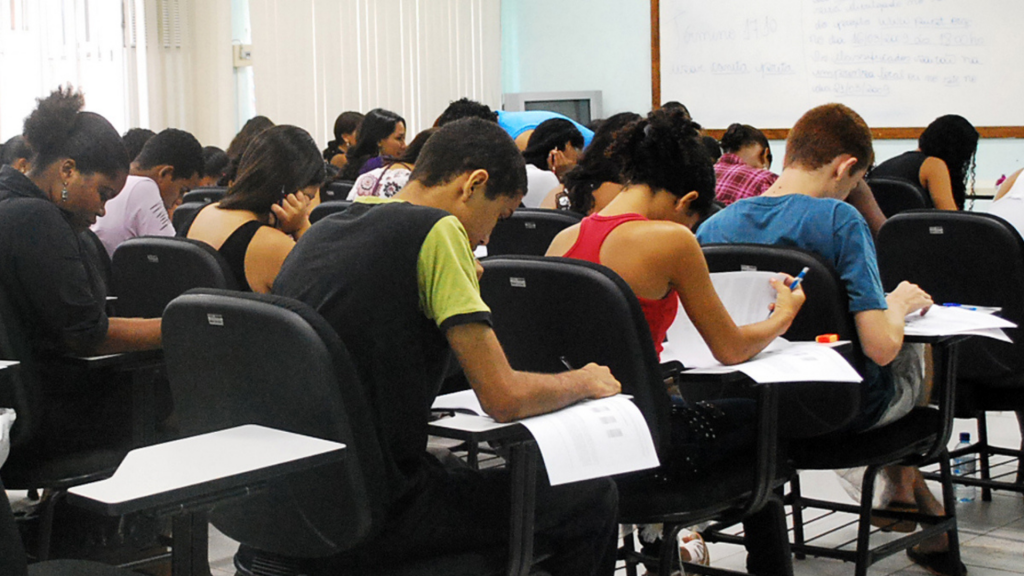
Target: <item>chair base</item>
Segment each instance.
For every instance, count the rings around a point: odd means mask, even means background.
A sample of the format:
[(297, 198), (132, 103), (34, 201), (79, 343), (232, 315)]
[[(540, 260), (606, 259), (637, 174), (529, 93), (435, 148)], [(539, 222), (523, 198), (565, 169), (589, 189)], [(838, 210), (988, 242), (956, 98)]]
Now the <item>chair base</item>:
[[(887, 557), (944, 533), (948, 534), (950, 550), (954, 552), (955, 559), (959, 562), (959, 545), (950, 467), (947, 459), (939, 466), (942, 470), (939, 476), (943, 486), (943, 504), (946, 514), (939, 517), (918, 513), (889, 511), (881, 512), (872, 510), (875, 476), (882, 466), (869, 466), (863, 479), (861, 503), (857, 505), (806, 498), (801, 494), (799, 476), (794, 476), (790, 483), (790, 491), (783, 500), (790, 507), (793, 518), (793, 538), (791, 546), (795, 558), (802, 559), (808, 556), (831, 558), (855, 563), (855, 576), (865, 576), (871, 565)], [(858, 525), (858, 537), (835, 548), (812, 544), (813, 541), (834, 531), (835, 529), (809, 539), (805, 537), (804, 509), (816, 509), (856, 515), (858, 519), (852, 522)], [(922, 529), (910, 534), (874, 547), (870, 547), (870, 537), (881, 530), (871, 527), (872, 514), (896, 521), (907, 520), (921, 524)], [(723, 532), (736, 523), (717, 523), (702, 532), (705, 541), (744, 544), (744, 537)], [(841, 548), (855, 541), (856, 546), (853, 550)]]
[[(977, 455), (977, 476), (953, 476), (952, 481), (956, 484), (981, 487), (981, 500), (989, 503), (992, 499), (992, 490), (1010, 491), (1024, 494), (1024, 412), (1017, 412), (1018, 421), (1022, 429), (1022, 449), (1016, 449), (993, 446), (988, 443), (987, 421), (985, 412), (980, 412), (975, 416), (979, 434), (978, 441), (968, 446), (949, 453), (949, 458), (953, 459), (962, 456)], [(1000, 467), (1016, 464), (1016, 470), (1003, 472), (993, 476), (992, 471), (993, 466), (991, 460), (992, 456), (1004, 456), (1010, 459), (999, 463)], [(930, 472), (924, 474), (925, 479), (939, 480), (941, 474)], [(1004, 479), (1012, 475), (1013, 479)]]

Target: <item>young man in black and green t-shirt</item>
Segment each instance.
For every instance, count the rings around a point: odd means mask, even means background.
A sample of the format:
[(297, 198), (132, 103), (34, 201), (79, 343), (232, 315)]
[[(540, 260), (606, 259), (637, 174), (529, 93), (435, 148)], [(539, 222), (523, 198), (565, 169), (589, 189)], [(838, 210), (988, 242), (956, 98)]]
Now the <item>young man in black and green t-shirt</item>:
[[(372, 557), (398, 561), (454, 552), (505, 547), (508, 540), (508, 475), (506, 470), (477, 471), (466, 468), (446, 468), (426, 452), (428, 414), (453, 350), (486, 412), (501, 422), (555, 410), (585, 398), (605, 397), (620, 392), (620, 386), (607, 369), (593, 364), (561, 374), (535, 374), (512, 370), (490, 325), (490, 310), (480, 297), (474, 247), (485, 243), (498, 220), (509, 216), (519, 205), (526, 188), (524, 161), (513, 141), (494, 123), (468, 118), (442, 127), (424, 146), (407, 185), (394, 199), (368, 199), (311, 227), (285, 261), (272, 292), (297, 299), (317, 309), (338, 332), (354, 361), (382, 439), (386, 469), (383, 490), (388, 511), (383, 532), (338, 562), (345, 564)], [(541, 566), (553, 575), (613, 574), (617, 533), (617, 493), (608, 479), (551, 488), (543, 477), (538, 478), (536, 525), (539, 548), (553, 553)]]

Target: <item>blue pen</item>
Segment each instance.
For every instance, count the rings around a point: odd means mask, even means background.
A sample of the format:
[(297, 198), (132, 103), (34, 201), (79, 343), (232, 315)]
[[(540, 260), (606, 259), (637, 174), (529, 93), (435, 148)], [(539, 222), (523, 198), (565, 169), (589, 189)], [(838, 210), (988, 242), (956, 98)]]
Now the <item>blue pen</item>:
[(943, 307), (952, 307), (959, 308), (967, 310), (976, 311), (979, 309), (973, 306), (966, 306), (961, 304), (955, 303), (943, 303)]
[(796, 289), (804, 278), (806, 274), (809, 270), (809, 267), (804, 267), (796, 277), (793, 283), (789, 287), (791, 291)]

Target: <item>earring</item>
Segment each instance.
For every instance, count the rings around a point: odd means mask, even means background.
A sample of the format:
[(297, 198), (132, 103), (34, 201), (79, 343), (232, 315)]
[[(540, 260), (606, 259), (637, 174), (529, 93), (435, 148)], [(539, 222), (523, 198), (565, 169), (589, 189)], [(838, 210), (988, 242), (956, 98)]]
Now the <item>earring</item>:
[(69, 193), (66, 187), (66, 183), (62, 186), (61, 197), (62, 202), (66, 202), (69, 198)]

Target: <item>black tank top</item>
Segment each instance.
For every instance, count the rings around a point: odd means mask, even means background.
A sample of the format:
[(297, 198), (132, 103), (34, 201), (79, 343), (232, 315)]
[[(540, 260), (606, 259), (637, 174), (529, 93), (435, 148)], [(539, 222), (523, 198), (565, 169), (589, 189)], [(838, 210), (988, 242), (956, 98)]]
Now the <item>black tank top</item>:
[[(245, 272), (245, 257), (249, 244), (260, 227), (266, 225), (254, 220), (245, 223), (235, 230), (224, 242), (218, 252), (224, 257), (232, 272), (241, 291), (253, 291), (248, 283)], [(206, 206), (192, 214), (189, 218), (184, 221), (182, 227), (176, 234), (180, 237), (186, 237), (192, 224), (200, 212), (209, 206)]]
[(929, 208), (934, 207), (933, 201), (928, 191), (921, 186), (920, 175), (921, 167), (928, 156), (920, 151), (909, 151), (888, 160), (874, 167), (868, 177), (891, 178), (906, 181), (912, 184), (921, 190)]
[(252, 291), (247, 279), (245, 271), (245, 258), (248, 247), (257, 231), (266, 224), (254, 220), (245, 223), (235, 230), (224, 242), (218, 251), (225, 259), (232, 271), (242, 291)]

